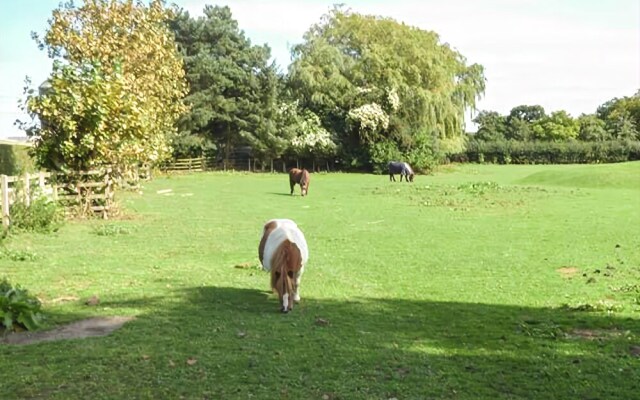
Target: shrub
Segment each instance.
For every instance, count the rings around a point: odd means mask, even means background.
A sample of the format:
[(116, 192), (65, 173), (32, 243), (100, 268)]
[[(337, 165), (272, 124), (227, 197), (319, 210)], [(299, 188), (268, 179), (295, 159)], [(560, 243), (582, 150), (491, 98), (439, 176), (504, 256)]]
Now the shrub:
[(490, 161), (494, 163), (507, 164), (556, 164), (579, 163), (598, 163), (632, 161), (640, 159), (640, 141), (617, 140), (596, 142), (568, 141), (561, 142), (535, 141), (524, 141), (502, 140), (489, 142), (470, 140), (465, 153), (452, 156), (452, 160), (467, 160), (473, 162), (483, 162)]
[(34, 296), (29, 294), (27, 290), (20, 287), (20, 285), (12, 286), (5, 277), (0, 283), (0, 325), (7, 331), (13, 331), (22, 329), (33, 330), (40, 327), (42, 318), (40, 301)]
[(130, 230), (126, 227), (120, 225), (108, 224), (101, 224), (93, 227), (92, 232), (93, 233), (99, 236), (106, 236), (125, 235), (130, 233)]
[(373, 172), (377, 174), (385, 173), (387, 170), (387, 165), (389, 161), (397, 160), (401, 160), (404, 158), (393, 141), (380, 141), (369, 145), (368, 150)]
[(28, 207), (24, 202), (17, 201), (11, 205), (10, 209), (11, 223), (11, 229), (44, 233), (56, 232), (62, 224), (64, 217), (63, 210), (54, 202), (43, 196), (34, 199)]
[(0, 247), (0, 259), (5, 258), (14, 261), (33, 261), (38, 259), (38, 254), (25, 250), (13, 250), (5, 248)]

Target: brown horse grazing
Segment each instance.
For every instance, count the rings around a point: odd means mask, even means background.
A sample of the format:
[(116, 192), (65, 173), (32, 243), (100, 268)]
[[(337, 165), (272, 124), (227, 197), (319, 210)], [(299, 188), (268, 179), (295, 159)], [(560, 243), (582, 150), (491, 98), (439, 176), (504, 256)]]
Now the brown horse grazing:
[(293, 309), (293, 302), (300, 302), (299, 286), (304, 267), (308, 259), (308, 248), (304, 235), (293, 221), (286, 219), (276, 219), (268, 221), (264, 226), (262, 238), (258, 249), (260, 261), (264, 270), (271, 272), (271, 289), (278, 294), (282, 312), (287, 313)]
[(289, 178), (291, 190), (291, 196), (294, 192), (294, 188), (295, 184), (299, 184), (301, 188), (301, 195), (304, 196), (308, 194), (308, 190), (310, 181), (310, 173), (305, 169), (292, 168), (289, 172)]

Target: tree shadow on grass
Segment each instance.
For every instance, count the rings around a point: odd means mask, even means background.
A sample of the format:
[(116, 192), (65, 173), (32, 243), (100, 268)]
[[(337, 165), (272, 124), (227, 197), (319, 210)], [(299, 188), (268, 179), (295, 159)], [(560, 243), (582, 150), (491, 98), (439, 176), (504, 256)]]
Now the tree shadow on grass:
[[(498, 398), (555, 399), (592, 399), (633, 398), (640, 389), (640, 360), (630, 349), (639, 344), (640, 320), (559, 309), (420, 300), (365, 298), (342, 300), (305, 298), (290, 314), (279, 314), (276, 298), (263, 291), (225, 287), (195, 287), (175, 291), (173, 301), (145, 299), (149, 310), (110, 337), (64, 346), (79, 355), (88, 342), (105, 367), (105, 373), (76, 383), (73, 389), (58, 389), (55, 393), (59, 398), (89, 393), (96, 384), (109, 387), (108, 396), (141, 396), (203, 398), (326, 398), (334, 399), (410, 398), (494, 399)], [(139, 304), (135, 300), (109, 303), (113, 311)], [(32, 395), (42, 393), (31, 387), (19, 394)], [(91, 362), (91, 358), (79, 356), (78, 365)], [(160, 376), (165, 385), (156, 385)], [(47, 384), (56, 386), (53, 377)]]

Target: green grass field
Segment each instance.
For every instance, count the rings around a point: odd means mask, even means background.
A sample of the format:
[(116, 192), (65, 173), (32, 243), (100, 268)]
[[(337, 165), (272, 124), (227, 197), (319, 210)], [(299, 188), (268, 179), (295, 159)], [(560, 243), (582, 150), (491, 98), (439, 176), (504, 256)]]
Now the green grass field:
[[(640, 162), (610, 165), (522, 166), (469, 165), (448, 167), (431, 176), (418, 176), (413, 184), (390, 183), (387, 176), (356, 174), (313, 174), (308, 197), (290, 196), (286, 175), (214, 173), (161, 177), (145, 184), (144, 194), (124, 194), (119, 197), (127, 218), (116, 221), (71, 222), (55, 235), (25, 234), (8, 238), (0, 265), (0, 275), (25, 286), (43, 300), (50, 326), (91, 316), (133, 315), (137, 318), (110, 336), (21, 346), (0, 345), (1, 398), (74, 399), (633, 399), (640, 394)], [(307, 237), (311, 256), (301, 283), (302, 302), (289, 314), (280, 314), (276, 298), (269, 292), (269, 276), (258, 268), (257, 249), (263, 222), (271, 218), (294, 218)], [(98, 306), (87, 306), (84, 301), (95, 294), (102, 300)]]

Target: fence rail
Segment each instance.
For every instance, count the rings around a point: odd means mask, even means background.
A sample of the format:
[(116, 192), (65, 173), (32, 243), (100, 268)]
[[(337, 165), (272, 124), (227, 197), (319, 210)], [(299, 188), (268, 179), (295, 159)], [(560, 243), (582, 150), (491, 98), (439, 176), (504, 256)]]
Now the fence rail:
[(54, 196), (55, 190), (50, 182), (51, 174), (47, 172), (40, 172), (36, 174), (31, 174), (27, 173), (22, 176), (14, 176), (0, 175), (0, 197), (2, 220), (2, 225), (6, 227), (10, 222), (10, 216), (9, 212), (11, 204), (18, 200), (18, 194), (17, 187), (22, 185), (22, 194), (25, 205), (29, 206), (31, 201), (33, 187), (32, 182), (37, 180), (37, 186), (44, 195)]
[[(72, 183), (57, 182), (60, 176), (47, 172), (42, 172), (35, 174), (25, 174), (21, 176), (14, 176), (0, 175), (0, 197), (2, 225), (8, 227), (11, 221), (10, 210), (12, 204), (17, 201), (22, 201), (29, 206), (34, 194), (34, 189), (39, 189), (40, 193), (58, 202), (67, 209), (74, 208), (83, 213), (93, 212), (98, 213), (106, 219), (112, 208), (114, 195), (111, 168), (101, 171), (97, 170), (77, 173), (73, 175)], [(67, 180), (71, 177), (66, 175)]]
[(179, 158), (163, 164), (159, 167), (162, 172), (198, 172), (218, 170), (228, 170), (260, 172), (270, 171), (271, 172), (279, 171), (286, 172), (287, 168), (285, 162), (280, 159), (270, 160), (264, 163), (255, 158), (245, 157), (232, 157), (227, 160), (223, 160), (212, 157), (199, 157), (195, 158)]

